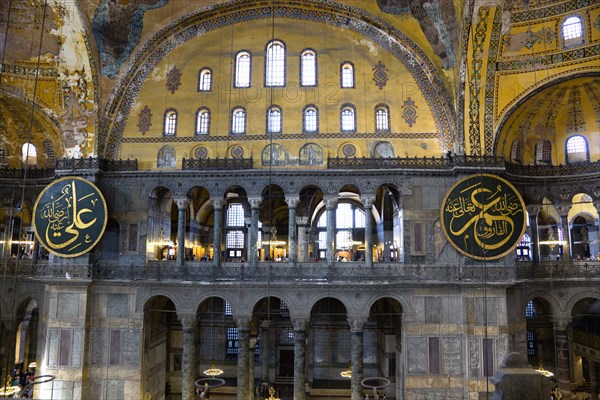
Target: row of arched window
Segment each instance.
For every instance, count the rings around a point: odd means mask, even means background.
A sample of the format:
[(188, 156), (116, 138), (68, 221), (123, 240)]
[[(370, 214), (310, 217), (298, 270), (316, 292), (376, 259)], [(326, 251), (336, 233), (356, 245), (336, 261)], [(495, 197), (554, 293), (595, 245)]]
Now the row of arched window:
[[(31, 143), (23, 143), (21, 146), (21, 163), (25, 166), (34, 166), (38, 165), (38, 152), (36, 146)], [(54, 148), (50, 140), (44, 140), (42, 144), (46, 161), (51, 163), (56, 159)], [(10, 154), (4, 142), (0, 142), (0, 167), (7, 167), (9, 164), (9, 158)]]
[[(267, 45), (265, 49), (265, 68), (264, 85), (267, 87), (282, 87), (286, 85), (286, 47), (282, 40), (272, 40)], [(301, 51), (299, 58), (300, 72), (299, 81), (301, 86), (310, 87), (317, 86), (318, 79), (317, 68), (317, 52), (312, 49), (308, 48)], [(246, 50), (241, 50), (236, 54), (235, 59), (233, 85), (236, 88), (247, 88), (251, 86), (252, 78), (252, 56), (250, 52)], [(354, 66), (350, 61), (345, 61), (340, 64), (340, 86), (343, 88), (355, 88)], [(199, 71), (198, 90), (203, 92), (212, 91), (212, 86), (213, 82), (212, 71), (209, 67), (204, 67)]]
[[(356, 109), (353, 104), (348, 103), (341, 105), (340, 112), (340, 132), (355, 132), (357, 127), (356, 118)], [(319, 111), (317, 107), (311, 104), (304, 107), (302, 116), (303, 128), (303, 133), (315, 133), (319, 132)], [(282, 133), (283, 117), (282, 107), (273, 105), (267, 109), (266, 116), (266, 133)], [(390, 113), (388, 104), (380, 103), (375, 106), (374, 111), (374, 124), (376, 132), (390, 132)], [(247, 131), (247, 113), (244, 107), (234, 107), (231, 112), (230, 131), (231, 134), (245, 134)], [(210, 134), (211, 121), (211, 110), (205, 107), (201, 107), (196, 114), (195, 129), (194, 131), (196, 135), (206, 135)], [(177, 123), (178, 115), (176, 110), (172, 109), (168, 109), (165, 114), (163, 136), (175, 136), (177, 131)]]
[[(568, 138), (565, 143), (565, 151), (566, 163), (572, 163), (589, 161), (589, 148), (587, 140), (584, 136), (579, 135), (575, 135)], [(534, 151), (534, 163), (540, 165), (548, 165), (552, 164), (552, 143), (548, 140), (541, 140), (536, 143)], [(523, 162), (523, 145), (521, 140), (514, 140), (511, 146), (511, 161), (516, 162)]]

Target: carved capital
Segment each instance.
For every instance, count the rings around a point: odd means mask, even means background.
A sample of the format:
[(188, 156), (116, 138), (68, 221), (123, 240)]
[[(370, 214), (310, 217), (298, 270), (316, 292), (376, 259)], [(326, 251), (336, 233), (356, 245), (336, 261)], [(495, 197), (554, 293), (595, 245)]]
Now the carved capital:
[(335, 209), (337, 205), (338, 201), (338, 196), (336, 195), (324, 195), (323, 198), (324, 203), (325, 201), (326, 209)]
[(308, 318), (292, 318), (291, 320), (293, 327), (294, 331), (307, 331), (309, 322)]
[(256, 209), (260, 207), (261, 203), (262, 205), (263, 197), (261, 196), (249, 196), (248, 199), (248, 201), (252, 209)]
[(211, 198), (211, 200), (213, 204), (214, 209), (222, 209), (225, 204), (225, 199), (221, 198)]
[(572, 320), (568, 317), (553, 317), (553, 321), (554, 329), (558, 331), (566, 331), (568, 328), (569, 324)]
[(366, 324), (368, 318), (366, 317), (348, 317), (348, 322), (350, 326), (350, 331), (353, 332), (362, 332), (365, 324)]
[(535, 217), (538, 215), (542, 208), (542, 206), (538, 204), (531, 204), (526, 206), (526, 209), (528, 213), (530, 218)]
[(365, 208), (370, 208), (372, 207), (376, 196), (373, 194), (362, 194), (360, 198), (362, 203)]
[(234, 319), (235, 323), (239, 330), (249, 330), (252, 320), (252, 316), (245, 315), (241, 315), (239, 316), (235, 316)]
[(189, 203), (189, 199), (186, 197), (174, 197), (173, 200), (177, 206), (179, 210), (185, 209)]
[(292, 208), (296, 208), (300, 201), (300, 196), (298, 195), (286, 195), (285, 198), (286, 204), (287, 202), (288, 207)]
[(249, 347), (250, 349), (254, 349), (258, 341), (258, 337), (253, 336), (255, 337), (250, 337), (249, 342)]
[(296, 224), (300, 226), (306, 226), (308, 224), (309, 218), (307, 217), (296, 217)]
[(559, 202), (555, 204), (555, 208), (561, 218), (567, 217), (570, 210), (572, 206), (571, 202)]
[(190, 314), (178, 314), (179, 319), (182, 325), (183, 331), (191, 331), (195, 329), (197, 323), (197, 319), (196, 315)]

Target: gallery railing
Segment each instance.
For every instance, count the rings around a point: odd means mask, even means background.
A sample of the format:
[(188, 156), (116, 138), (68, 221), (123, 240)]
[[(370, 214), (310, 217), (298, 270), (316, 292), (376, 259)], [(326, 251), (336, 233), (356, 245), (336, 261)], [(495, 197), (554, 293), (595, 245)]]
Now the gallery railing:
[(55, 172), (54, 168), (37, 168), (0, 168), (0, 179), (41, 179), (50, 178), (54, 176)]
[(600, 174), (600, 160), (593, 162), (581, 162), (563, 165), (523, 165), (515, 163), (506, 163), (506, 172), (513, 175), (522, 176), (563, 176), (587, 174)]
[(238, 159), (234, 158), (214, 159), (182, 159), (182, 170), (247, 170), (253, 168), (253, 160), (251, 156), (250, 158), (242, 158)]
[(504, 168), (504, 157), (487, 156), (451, 155), (444, 157), (420, 157), (374, 158), (328, 157), (327, 166), (330, 169), (385, 169), (389, 168), (402, 169), (451, 169), (457, 167), (485, 167)]

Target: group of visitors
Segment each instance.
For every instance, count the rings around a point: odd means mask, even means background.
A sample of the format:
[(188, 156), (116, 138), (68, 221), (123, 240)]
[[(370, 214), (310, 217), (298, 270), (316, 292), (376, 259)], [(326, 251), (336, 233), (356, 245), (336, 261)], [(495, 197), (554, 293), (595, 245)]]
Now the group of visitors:
[[(28, 368), (27, 370), (20, 369), (14, 368), (12, 376), (7, 376), (6, 386), (18, 387), (22, 390), (28, 386), (33, 381), (34, 377), (34, 371)], [(21, 393), (20, 398), (31, 398), (32, 394), (32, 385), (30, 385), (24, 393)]]

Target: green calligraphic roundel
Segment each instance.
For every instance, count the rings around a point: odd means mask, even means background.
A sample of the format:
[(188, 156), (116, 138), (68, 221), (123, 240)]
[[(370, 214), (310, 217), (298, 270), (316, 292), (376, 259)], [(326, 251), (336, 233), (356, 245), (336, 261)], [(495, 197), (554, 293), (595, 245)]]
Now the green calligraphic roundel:
[(476, 174), (463, 179), (457, 183), (447, 192), (440, 210), (442, 227), (446, 237), (453, 247), (463, 254), (471, 258), (481, 260), (489, 260), (501, 258), (513, 250), (519, 242), (526, 228), (526, 211), (524, 203), (519, 193), (509, 182), (495, 175), (487, 174)]
[(105, 200), (98, 188), (90, 182), (80, 177), (64, 177), (53, 182), (45, 188), (39, 196), (34, 207), (34, 231), (38, 241), (50, 252), (61, 257), (75, 257), (89, 252), (100, 240), (106, 227), (107, 219), (107, 209)]

